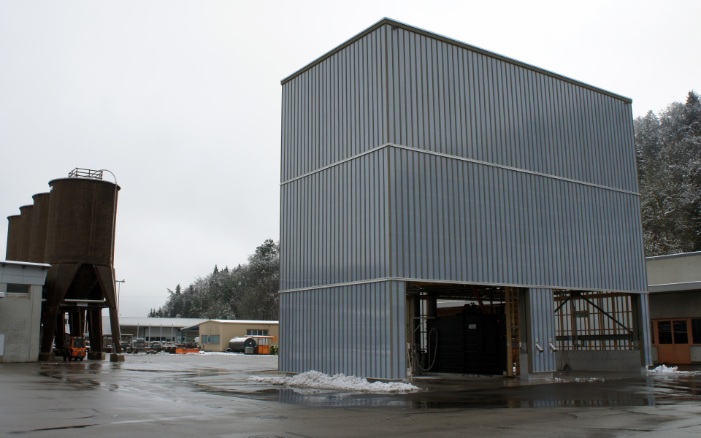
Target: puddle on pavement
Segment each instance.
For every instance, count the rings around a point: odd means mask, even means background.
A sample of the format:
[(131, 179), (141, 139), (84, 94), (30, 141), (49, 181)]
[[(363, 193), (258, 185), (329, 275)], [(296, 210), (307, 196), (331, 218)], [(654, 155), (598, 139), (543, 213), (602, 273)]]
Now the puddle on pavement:
[[(237, 397), (317, 407), (358, 407), (377, 406), (425, 409), (543, 408), (554, 407), (609, 407), (670, 405), (690, 402), (701, 403), (701, 372), (695, 372), (613, 378), (597, 376), (561, 375), (547, 382), (527, 382), (511, 379), (489, 377), (467, 378), (437, 378), (416, 379), (413, 383), (421, 388), (419, 392), (386, 394), (350, 392), (339, 390), (316, 390), (295, 388), (248, 381), (248, 374), (237, 374), (223, 368), (211, 367), (179, 369), (172, 367), (165, 369), (133, 364), (88, 363), (86, 364), (55, 364), (42, 367), (37, 372), (57, 384), (66, 384), (77, 390), (91, 390), (101, 387), (110, 391), (137, 390), (133, 383), (143, 381), (153, 385), (180, 385), (192, 391), (220, 397)], [(118, 370), (127, 379), (100, 383), (98, 374), (108, 374)]]
[(247, 391), (227, 390), (225, 395), (317, 407), (359, 407), (366, 406), (405, 407), (419, 409), (478, 409), (503, 408), (606, 407), (668, 405), (692, 401), (701, 402), (701, 375), (658, 378), (644, 376), (624, 379), (561, 380), (544, 383), (521, 385), (494, 380), (487, 382), (436, 381), (426, 385), (421, 391), (411, 393), (389, 394), (354, 393), (338, 391), (299, 389), (284, 386), (272, 387), (263, 384), (258, 392), (248, 386)]

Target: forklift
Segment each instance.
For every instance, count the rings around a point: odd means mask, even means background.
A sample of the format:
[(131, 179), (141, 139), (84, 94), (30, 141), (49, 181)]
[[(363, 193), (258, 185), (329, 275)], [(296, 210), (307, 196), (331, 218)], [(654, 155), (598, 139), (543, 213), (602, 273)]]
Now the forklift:
[(71, 360), (78, 360), (83, 361), (86, 355), (87, 350), (85, 338), (80, 336), (67, 336), (65, 342), (64, 347), (62, 351), (64, 361)]

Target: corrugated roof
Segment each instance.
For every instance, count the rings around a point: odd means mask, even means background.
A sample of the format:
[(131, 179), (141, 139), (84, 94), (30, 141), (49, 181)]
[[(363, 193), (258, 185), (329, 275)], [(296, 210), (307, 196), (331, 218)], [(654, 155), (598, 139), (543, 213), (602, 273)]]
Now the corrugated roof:
[(303, 73), (331, 57), (335, 54), (383, 26), (388, 25), (411, 32), (484, 55), (558, 79), (622, 100), (628, 103), (632, 103), (632, 99), (591, 85), (514, 59), (437, 34), (418, 28), (388, 18), (384, 18), (372, 26), (353, 37), (295, 72), (282, 80), (281, 83), (283, 85)]
[(279, 324), (279, 321), (265, 320), (221, 320), (211, 319), (213, 320), (208, 320), (204, 322), (214, 321), (212, 322), (223, 323), (235, 323), (240, 324), (244, 323), (249, 324)]
[(0, 266), (5, 266), (36, 267), (46, 269), (51, 268), (51, 264), (41, 263), (37, 263), (20, 261), (4, 260), (0, 260)]
[[(279, 324), (279, 321), (257, 320), (218, 320), (195, 318), (161, 318), (139, 317), (119, 317), (120, 326), (159, 327), (173, 327), (181, 329), (196, 326), (208, 321), (212, 321), (224, 324)], [(111, 334), (111, 328), (108, 316), (103, 316), (103, 332), (106, 334)]]
[(646, 257), (646, 260), (654, 260), (667, 259), (687, 257), (697, 257), (701, 256), (701, 251), (696, 251), (698, 252), (688, 252), (671, 254)]
[[(120, 317), (119, 320), (120, 326), (160, 327), (175, 327), (180, 328), (198, 325), (207, 320), (208, 319), (196, 318), (161, 318), (139, 317)], [(106, 333), (111, 333), (110, 329), (109, 316), (103, 316), (103, 331)]]

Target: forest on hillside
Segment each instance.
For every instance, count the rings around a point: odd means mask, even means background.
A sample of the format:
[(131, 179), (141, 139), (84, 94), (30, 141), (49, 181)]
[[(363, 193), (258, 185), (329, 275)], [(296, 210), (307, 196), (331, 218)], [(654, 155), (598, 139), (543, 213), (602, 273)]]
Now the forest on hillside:
[(701, 250), (701, 104), (697, 93), (690, 91), (684, 103), (675, 102), (659, 113), (648, 112), (644, 117), (639, 117), (634, 120), (635, 141), (639, 178), (639, 188), (641, 199), (641, 213), (646, 257), (652, 256)]
[[(701, 250), (701, 104), (698, 93), (690, 91), (684, 103), (676, 102), (657, 114), (651, 111), (634, 120), (635, 148), (638, 168), (642, 223), (646, 256), (651, 256)], [(279, 315), (279, 300), (278, 295), (280, 276), (279, 245), (269, 239), (257, 248), (246, 264), (220, 270), (216, 265), (210, 274), (197, 279), (184, 289), (177, 285), (161, 308), (150, 310), (149, 317), (190, 317), (195, 318), (277, 320)]]
[(178, 284), (174, 290), (169, 289), (169, 296), (166, 303), (158, 309), (152, 309), (149, 313), (148, 317), (173, 317), (219, 319), (260, 320), (278, 320), (279, 302), (278, 295), (280, 274), (279, 267), (279, 245), (269, 239), (255, 249), (254, 254), (249, 257), (247, 264), (241, 264), (233, 268), (219, 269), (216, 265), (211, 273), (196, 280), (184, 289)]

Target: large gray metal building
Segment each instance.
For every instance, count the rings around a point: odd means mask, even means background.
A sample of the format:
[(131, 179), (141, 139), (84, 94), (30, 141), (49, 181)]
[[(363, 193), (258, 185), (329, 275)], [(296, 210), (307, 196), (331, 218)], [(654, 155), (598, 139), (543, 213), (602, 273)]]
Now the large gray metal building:
[(560, 75), (387, 19), (386, 18), (282, 81), (281, 266), (280, 370), (292, 372), (315, 370), (398, 380), (419, 372), (488, 373), (527, 376), (547, 375), (558, 368), (639, 370), (650, 362), (647, 292), (630, 100)]

